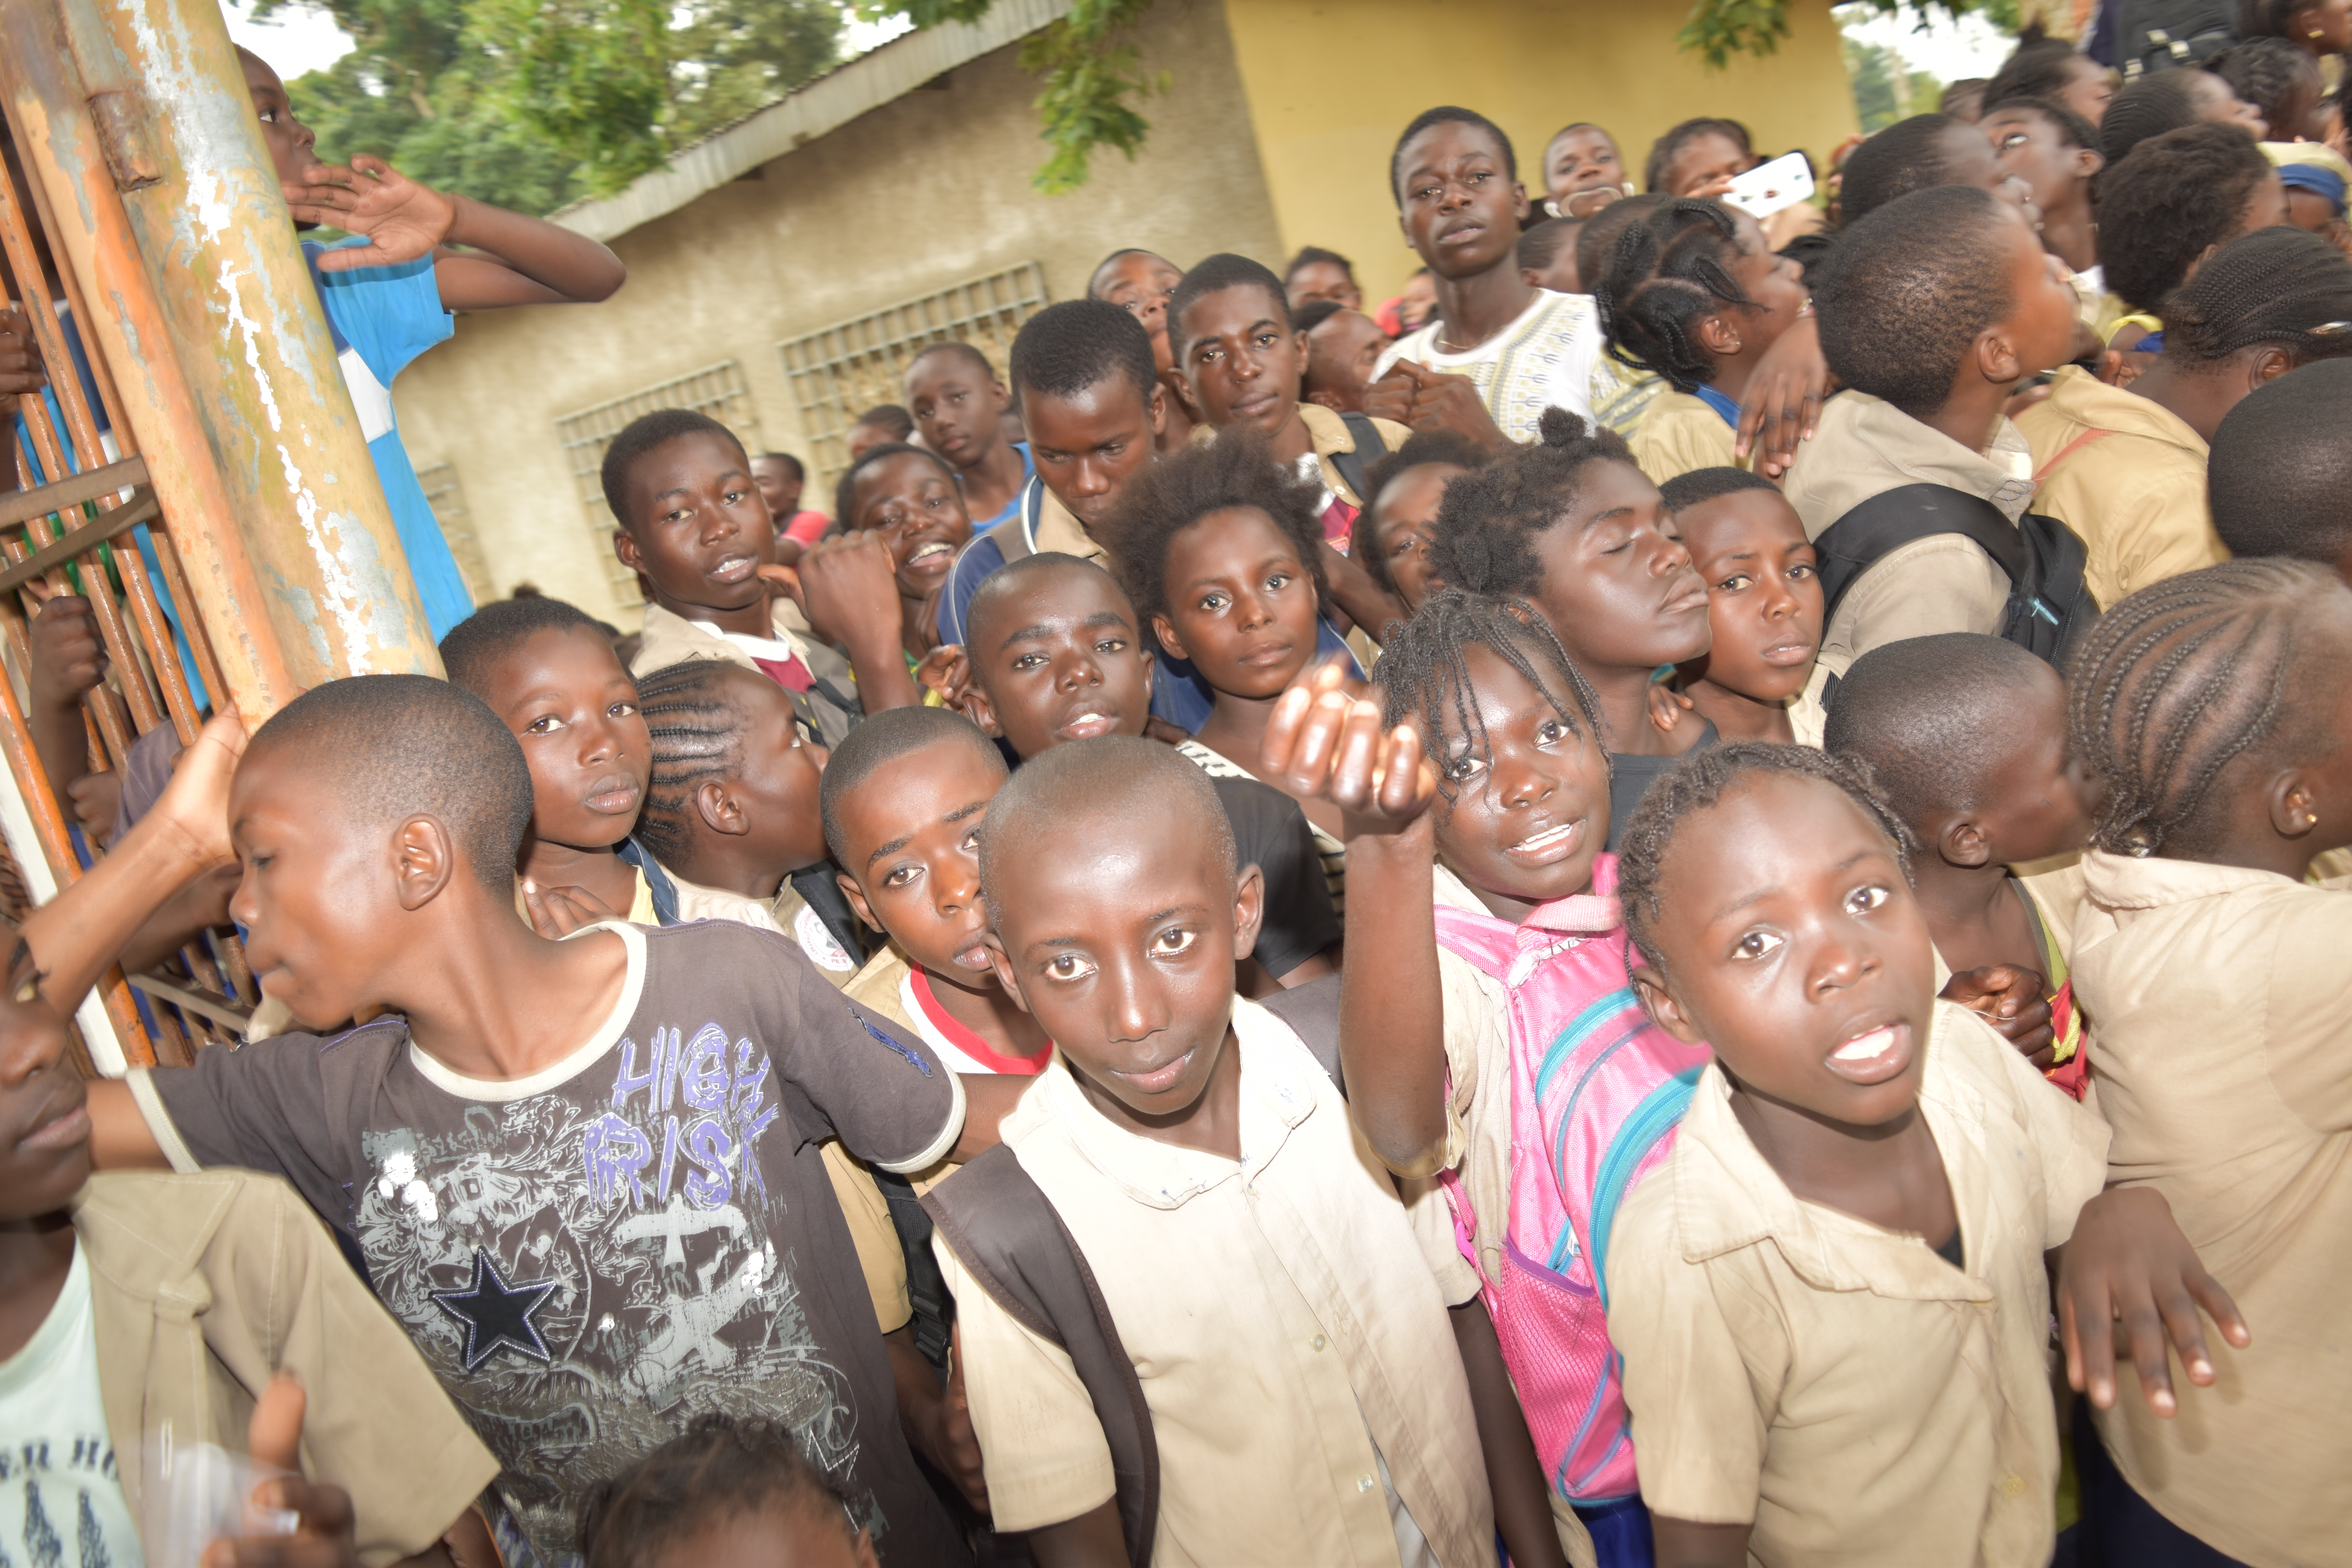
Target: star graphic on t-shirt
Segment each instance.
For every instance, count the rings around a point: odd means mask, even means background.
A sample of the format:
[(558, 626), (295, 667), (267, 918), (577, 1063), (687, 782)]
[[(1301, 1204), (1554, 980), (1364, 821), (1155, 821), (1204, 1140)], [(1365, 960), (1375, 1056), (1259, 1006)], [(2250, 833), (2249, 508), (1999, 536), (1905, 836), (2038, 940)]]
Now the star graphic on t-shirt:
[(556, 1280), (528, 1283), (509, 1289), (488, 1252), (477, 1249), (471, 1289), (432, 1292), (432, 1298), (443, 1310), (466, 1326), (463, 1368), (469, 1373), (504, 1344), (544, 1363), (552, 1358), (531, 1317), (556, 1287)]

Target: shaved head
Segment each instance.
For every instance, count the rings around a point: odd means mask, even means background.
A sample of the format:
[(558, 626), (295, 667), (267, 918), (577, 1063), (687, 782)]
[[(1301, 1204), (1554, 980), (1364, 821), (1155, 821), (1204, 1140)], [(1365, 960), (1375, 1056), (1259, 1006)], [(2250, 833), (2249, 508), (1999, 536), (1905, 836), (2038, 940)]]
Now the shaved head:
[(1045, 552), (1017, 559), (990, 574), (974, 593), (966, 611), (966, 644), (975, 650), (991, 650), (1014, 628), (1000, 626), (1002, 609), (1021, 594), (1055, 574), (1090, 574), (1098, 579), (1117, 600), (1127, 603), (1127, 595), (1114, 576), (1098, 563), (1061, 552)]
[(1139, 835), (1173, 835), (1196, 847), (1230, 887), (1238, 861), (1230, 821), (1208, 775), (1166, 745), (1137, 738), (1108, 737), (1064, 743), (1026, 761), (992, 801), (980, 836), (981, 882), (992, 923), (1002, 926), (1002, 911), (994, 901), (999, 870), (1013, 862), (1044, 856), (1066, 865), (1132, 840)]
[(1826, 751), (1865, 761), (1873, 777), (1906, 823), (1916, 825), (1934, 813), (1973, 808), (1989, 774), (2020, 742), (2017, 718), (2021, 694), (2049, 676), (2051, 666), (2019, 646), (1986, 634), (1953, 633), (1906, 639), (1880, 646), (1858, 659), (1832, 691), (1823, 741)]

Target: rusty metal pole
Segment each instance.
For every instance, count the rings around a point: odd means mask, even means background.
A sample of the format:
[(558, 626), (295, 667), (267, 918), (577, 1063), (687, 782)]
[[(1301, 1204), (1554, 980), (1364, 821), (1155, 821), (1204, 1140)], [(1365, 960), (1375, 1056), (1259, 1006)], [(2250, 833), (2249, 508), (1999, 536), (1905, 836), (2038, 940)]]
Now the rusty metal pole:
[(110, 367), (230, 692), (250, 727), (304, 687), (343, 675), (398, 671), (439, 674), (438, 658), (218, 7), (212, 0), (0, 0), (0, 90), (29, 176), (42, 184), (69, 267), (92, 313), (81, 331)]

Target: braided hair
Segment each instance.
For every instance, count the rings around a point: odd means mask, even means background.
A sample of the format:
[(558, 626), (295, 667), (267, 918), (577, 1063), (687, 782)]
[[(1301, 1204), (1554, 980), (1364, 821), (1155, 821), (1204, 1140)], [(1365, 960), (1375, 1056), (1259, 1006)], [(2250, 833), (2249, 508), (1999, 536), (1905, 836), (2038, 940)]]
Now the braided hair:
[(2182, 282), (2202, 252), (2236, 236), (2243, 226), (2256, 190), (2267, 179), (2275, 179), (2272, 165), (2242, 126), (2218, 122), (2195, 124), (2147, 140), (2104, 174), (2099, 190), (2097, 249), (2107, 288), (2135, 310), (2153, 310)]
[(2253, 105), (2266, 119), (2270, 141), (2285, 142), (2296, 141), (2326, 88), (2315, 58), (2300, 47), (2282, 37), (2256, 37), (2238, 43), (2212, 60), (2208, 68), (2226, 81), (2240, 99)]
[(1739, 256), (1736, 218), (1728, 209), (1713, 201), (1677, 198), (1645, 220), (1629, 226), (1619, 238), (1606, 269), (1590, 287), (1612, 357), (1629, 366), (1655, 373), (1685, 395), (1716, 380), (1713, 355), (1696, 340), (1698, 323), (1727, 307), (1756, 309), (1731, 271)]
[(674, 865), (691, 846), (692, 795), (701, 784), (733, 776), (740, 767), (746, 721), (726, 687), (744, 673), (740, 667), (725, 659), (696, 658), (668, 665), (639, 679), (639, 708), (651, 737), (651, 773), (635, 837), (662, 862)]
[(706, 1412), (625, 1470), (593, 1486), (582, 1502), (577, 1534), (587, 1568), (648, 1568), (717, 1518), (738, 1517), (781, 1504), (806, 1510), (812, 1519), (829, 1520), (854, 1543), (861, 1533), (849, 1513), (845, 1492), (803, 1452), (788, 1425), (767, 1419)]
[(2147, 74), (2123, 86), (2112, 99), (2099, 124), (2099, 148), (2110, 170), (2141, 142), (2160, 134), (2198, 123), (2200, 116), (2190, 89), (2193, 68), (2182, 68)]
[(1607, 460), (1633, 464), (1629, 447), (1613, 432), (1554, 405), (1540, 415), (1538, 444), (1515, 447), (1489, 465), (1449, 482), (1435, 523), (1432, 543), (1433, 567), (1443, 581), (1467, 593), (1489, 595), (1531, 595), (1540, 588), (1544, 564), (1530, 538), (1560, 522), (1580, 492), (1580, 475), (1591, 463)]
[(1845, 792), (1891, 842), (1907, 882), (1916, 839), (1860, 759), (1802, 746), (1738, 741), (1692, 753), (1649, 788), (1619, 834), (1618, 887), (1630, 942), (1629, 966), (1636, 952), (1663, 967), (1651, 934), (1662, 914), (1660, 889), (1665, 858), (1677, 829), (1692, 812), (1716, 806), (1733, 787), (1756, 775), (1797, 775), (1822, 780)]
[(2312, 690), (2311, 670), (2299, 668), (2313, 609), (2344, 589), (2334, 574), (2305, 563), (2263, 557), (2233, 561), (2159, 582), (2121, 600), (2087, 631), (2071, 663), (2069, 682), (2072, 743), (2107, 791), (2091, 841), (2095, 848), (2134, 856), (2196, 856), (2218, 846), (2224, 806), (2209, 799), (2220, 773), (2240, 755), (2284, 752), (2315, 740), (2326, 719), (2315, 709), (2298, 713), (2289, 703), (2290, 681)]
[(2278, 226), (2241, 237), (2220, 248), (2162, 307), (2167, 356), (2210, 363), (2258, 345), (2275, 345), (2287, 353), (2296, 365), (2352, 353), (2352, 261), (2319, 235)]
[(1410, 621), (1390, 626), (1372, 678), (1385, 694), (1385, 723), (1390, 729), (1411, 721), (1421, 730), (1426, 753), (1438, 767), (1440, 791), (1450, 803), (1458, 797), (1459, 782), (1450, 775), (1454, 752), (1447, 732), (1463, 737), (1462, 749), (1476, 752), (1486, 741), (1465, 658), (1470, 647), (1481, 647), (1512, 667), (1572, 731), (1595, 738), (1606, 762), (1605, 729), (1596, 695), (1544, 617), (1525, 601), (1475, 596), (1447, 588), (1433, 594)]

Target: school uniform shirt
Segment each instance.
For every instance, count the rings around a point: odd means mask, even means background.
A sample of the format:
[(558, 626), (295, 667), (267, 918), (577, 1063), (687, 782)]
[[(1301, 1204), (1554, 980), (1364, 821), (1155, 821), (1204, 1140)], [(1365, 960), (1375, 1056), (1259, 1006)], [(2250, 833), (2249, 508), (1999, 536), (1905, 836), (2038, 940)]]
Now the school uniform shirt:
[(1439, 318), (1392, 344), (1375, 363), (1374, 381), (1401, 361), (1411, 361), (1440, 373), (1467, 376), (1475, 384), (1495, 424), (1512, 440), (1529, 444), (1538, 439), (1538, 419), (1546, 407), (1559, 406), (1591, 422), (1593, 417), (1596, 371), (1604, 374), (1609, 391), (1617, 390), (1618, 379), (1606, 372), (1598, 315), (1590, 297), (1538, 289), (1518, 317), (1486, 342), (1465, 353), (1449, 353), (1439, 346), (1445, 326)]
[(2022, 414), (2015, 423), (2031, 446), (2037, 486), (2032, 510), (2065, 521), (2083, 540), (2086, 550), (2085, 584), (2102, 608), (2157, 582), (2231, 559), (2211, 522), (2207, 496), (2208, 444), (2186, 422), (2151, 399), (2106, 384), (2072, 364), (2057, 372), (2051, 396)]
[[(1977, 495), (1997, 506), (2013, 523), (2023, 514), (2033, 494), (2032, 450), (2014, 425), (2002, 417), (1988, 453), (1975, 452), (1879, 399), (1849, 389), (1824, 403), (1815, 438), (1801, 445), (1783, 490), (1813, 540), (1853, 508), (1885, 491), (1915, 483), (1935, 483)], [(1979, 546), (1959, 535), (1943, 534), (1915, 541), (1889, 552), (1852, 584), (1823, 632), (1821, 659), (1840, 676), (1862, 655), (1885, 643), (1946, 632), (1999, 633), (2011, 588), (2009, 577)]]
[[(1051, 1202), (1098, 1282), (1152, 1415), (1160, 1476), (1154, 1568), (1256, 1563), (1421, 1565), (1495, 1563), (1490, 1492), (1439, 1274), (1461, 1291), (1465, 1265), (1418, 1245), (1388, 1179), (1328, 1078), (1286, 1026), (1253, 1002), (1234, 999), (1231, 1048), (1240, 1051), (1240, 1163), (1158, 1142), (1118, 1128), (1096, 1110), (1058, 1055), (1003, 1123), (1003, 1137)], [(1068, 1354), (1020, 1325), (962, 1272), (950, 1247), (934, 1243), (959, 1308), (965, 1378), (996, 1529), (1022, 1531), (1083, 1515), (1114, 1496), (1111, 1454)]]
[[(1344, 921), (1344, 900), (1346, 853), (1344, 842), (1304, 816), (1303, 808), (1300, 816), (1309, 829), (1335, 916)], [(1175, 747), (1178, 752), (1216, 780), (1255, 780), (1255, 774), (1198, 741), (1185, 741)]]
[(1607, 1264), (1609, 1329), (1620, 1352), (1643, 1499), (1653, 1514), (1706, 1523), (1750, 1524), (1749, 1562), (1769, 1567), (1903, 1564), (1909, 1568), (2045, 1568), (2054, 1546), (2053, 1500), (2061, 1465), (2047, 1356), (2051, 1310), (2043, 1253), (2069, 1238), (2080, 1206), (2102, 1188), (2107, 1134), (2096, 1117), (2050, 1088), (1988, 1026), (1956, 1004), (1936, 1003), (1918, 1101), (1936, 1141), (1958, 1217), (1964, 1265), (1956, 1268), (1918, 1236), (1896, 1234), (1794, 1194), (1740, 1128), (1719, 1062), (1704, 1069), (1672, 1154), (1620, 1207)]
[(887, 1169), (919, 1169), (943, 1155), (961, 1130), (963, 1090), (924, 1046), (847, 1005), (789, 942), (729, 921), (654, 929), (605, 922), (568, 939), (621, 942), (626, 978), (608, 1016), (585, 1021), (578, 1048), (529, 1079), (491, 1081), (461, 1075), (423, 1053), (395, 1016), (325, 1039), (301, 1033), (198, 1056), (194, 1068), (131, 1074), (132, 1094), (175, 1170), (233, 1164), (280, 1173), (364, 1256), (373, 1287), (505, 1468), (488, 1493), (509, 1568), (577, 1564), (574, 1522), (582, 1496), (709, 1411), (782, 1418), (837, 1482), (887, 1562), (923, 1565), (969, 1561), (952, 1525), (920, 1475), (898, 1425), (893, 1378), (852, 1241), (817, 1145), (831, 1137)]
[(1804, 688), (1797, 696), (1786, 700), (1784, 707), (1789, 718), (1795, 743), (1817, 749), (1824, 749), (1826, 717), (1825, 693), (1831, 672), (1817, 659)]
[(2126, 1373), (2116, 1409), (2095, 1414), (2101, 1436), (2133, 1489), (2179, 1527), (2252, 1568), (2352, 1563), (2352, 1345), (2344, 1330), (2352, 1289), (2352, 898), (2256, 869), (2092, 851), (2083, 858), (2085, 900), (2075, 920), (2074, 980), (2090, 1019), (2099, 1108), (2113, 1129), (2108, 1180), (2160, 1191), (2205, 1268), (2231, 1292), (2255, 1337), (2243, 1352), (2207, 1332), (2217, 1383), (2202, 1389), (2176, 1378), (2180, 1411), (2169, 1421), (2149, 1416)]
[(1654, 484), (1661, 485), (1675, 477), (1707, 467), (1742, 467), (1733, 452), (1738, 405), (1711, 387), (1704, 389), (1729, 409), (1702, 395), (1684, 393), (1668, 387), (1649, 403), (1628, 442), (1637, 465)]
[(838, 989), (846, 990), (857, 973), (860, 962), (842, 943), (789, 879), (782, 883), (775, 897), (765, 900), (692, 883), (665, 867), (676, 891), (676, 919), (681, 922), (713, 920), (732, 921), (784, 936), (797, 946), (823, 978)]
[(875, 955), (845, 989), (845, 994), (856, 1004), (905, 1027), (924, 1040), (952, 1072), (1030, 1077), (1041, 1072), (1052, 1054), (1050, 1046), (1030, 1058), (1001, 1054), (938, 1003), (929, 973), (912, 963), (893, 941)]
[(863, 715), (851, 667), (840, 654), (815, 640), (795, 605), (782, 595), (772, 601), (770, 637), (720, 631), (714, 623), (689, 620), (654, 603), (646, 605), (641, 640), (630, 671), (638, 678), (676, 663), (700, 658), (724, 659), (768, 675), (787, 691), (801, 720), (827, 748), (835, 747)]
[[(1341, 414), (1320, 405), (1301, 402), (1297, 407), (1309, 437), (1312, 449), (1301, 466), (1302, 474), (1320, 483), (1325, 492), (1323, 510), (1326, 538), (1343, 553), (1349, 552), (1354, 523), (1373, 499), (1358, 494), (1334, 458), (1356, 454), (1356, 441)], [(1412, 435), (1409, 426), (1374, 417), (1370, 422), (1385, 445), (1385, 452), (1395, 453)], [(1379, 458), (1376, 455), (1366, 458), (1366, 466)]]
[(1034, 476), (1035, 467), (1028, 444), (1024, 441), (1012, 443), (1012, 449), (1019, 456), (1023, 470), (1021, 482), (1015, 486), (1013, 492), (998, 512), (983, 519), (976, 517), (971, 519), (971, 531), (975, 535), (1012, 520), (1020, 513), (1023, 487)]
[(245, 1457), (254, 1399), (279, 1371), (294, 1373), (309, 1395), (300, 1444), (306, 1471), (351, 1493), (359, 1562), (380, 1568), (428, 1549), (470, 1506), (499, 1468), (405, 1339), (297, 1194), (277, 1178), (227, 1169), (186, 1177), (142, 1172), (95, 1174), (71, 1203), (76, 1253), (62, 1293), (29, 1342), (0, 1369), (0, 1542), (39, 1568), (130, 1568), (180, 1560), (171, 1542), (143, 1535), (162, 1522), (170, 1483), (150, 1468), (170, 1447), (185, 1457), (201, 1445)]

